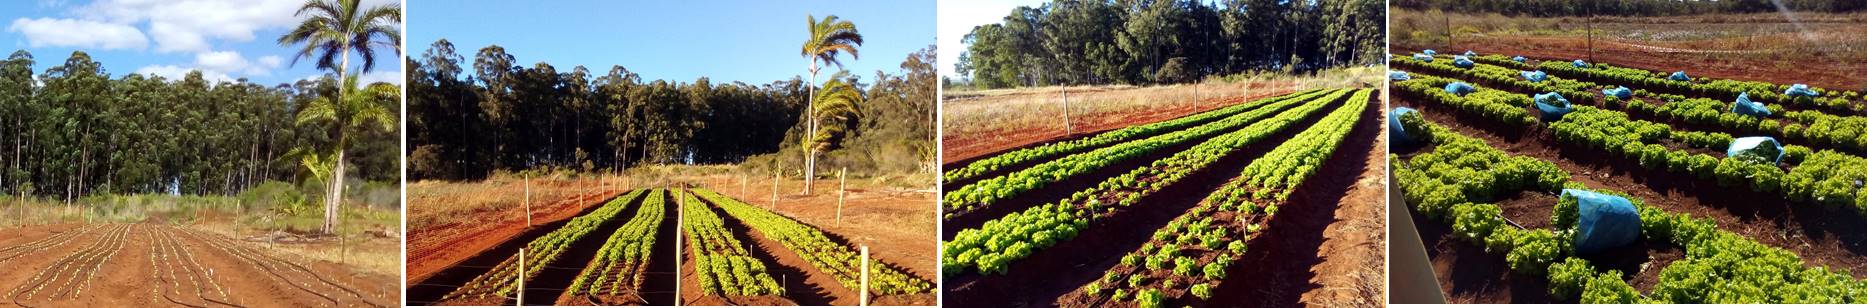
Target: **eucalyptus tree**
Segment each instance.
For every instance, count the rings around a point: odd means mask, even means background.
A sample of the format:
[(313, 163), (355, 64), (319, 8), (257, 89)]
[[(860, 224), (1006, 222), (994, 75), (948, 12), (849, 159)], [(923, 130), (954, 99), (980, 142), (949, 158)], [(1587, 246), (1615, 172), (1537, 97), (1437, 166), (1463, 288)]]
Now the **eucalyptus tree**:
[[(400, 25), (403, 13), (400, 5), (381, 5), (364, 8), (359, 0), (309, 0), (294, 15), (305, 17), (295, 28), (277, 39), (280, 45), (302, 45), (303, 47), (293, 59), (293, 65), (303, 58), (315, 58), (318, 69), (333, 69), (340, 79), (350, 84), (350, 54), (353, 50), (363, 62), (359, 69), (365, 74), (375, 69), (377, 48), (391, 49), (398, 55), (402, 54)], [(334, 232), (343, 188), (345, 147), (341, 141), (331, 150), (333, 170), (329, 193), (326, 197), (325, 221), (321, 231), (327, 233)], [(350, 86), (340, 87), (336, 100), (340, 101), (347, 97)]]
[[(863, 38), (853, 22), (841, 19), (832, 14), (819, 21), (813, 16), (807, 16), (808, 28), (808, 37), (802, 46), (801, 53), (809, 62), (808, 70), (812, 78), (811, 84), (814, 88), (820, 69), (830, 66), (843, 67), (838, 57), (841, 53), (848, 53), (852, 59), (859, 59), (858, 47), (863, 43)], [(809, 146), (801, 146), (805, 156), (804, 167), (804, 192), (809, 195), (815, 176), (815, 160), (818, 153)], [(819, 119), (813, 113), (806, 122), (806, 140), (818, 135)], [(816, 95), (812, 91), (806, 110), (818, 110), (814, 107)]]

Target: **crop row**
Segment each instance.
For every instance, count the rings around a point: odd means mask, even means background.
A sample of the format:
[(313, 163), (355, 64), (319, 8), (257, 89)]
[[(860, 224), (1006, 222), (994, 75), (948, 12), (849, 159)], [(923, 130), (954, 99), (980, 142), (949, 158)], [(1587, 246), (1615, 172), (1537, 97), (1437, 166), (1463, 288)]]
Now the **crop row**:
[(627, 290), (641, 290), (652, 251), (657, 239), (657, 233), (665, 218), (666, 191), (657, 189), (649, 192), (632, 218), (612, 234), (598, 252), (594, 263), (582, 271), (573, 282), (569, 290), (573, 295), (621, 295)]
[(1574, 257), (1570, 241), (1576, 208), (1574, 199), (1565, 198), (1552, 208), (1553, 230), (1521, 230), (1504, 223), (1499, 207), (1489, 203), (1513, 188), (1548, 193), (1565, 188), (1587, 189), (1582, 183), (1570, 181), (1568, 174), (1549, 163), (1525, 156), (1510, 156), (1475, 139), (1433, 126), (1436, 147), (1403, 163), (1395, 159), (1396, 175), (1406, 200), (1430, 218), (1450, 224), (1454, 236), (1484, 247), (1489, 252), (1503, 254), (1512, 271), (1549, 278), (1551, 294), (1559, 299), (1575, 299), (1585, 303), (1853, 303), (1867, 301), (1867, 295), (1860, 292), (1867, 284), (1851, 278), (1847, 273), (1831, 271), (1822, 267), (1806, 267), (1794, 253), (1759, 243), (1739, 235), (1718, 229), (1712, 221), (1647, 206), (1640, 200), (1612, 190), (1603, 192), (1628, 198), (1639, 211), (1643, 234), (1650, 241), (1670, 243), (1686, 249), (1685, 259), (1674, 262), (1661, 270), (1659, 281), (1648, 294), (1643, 295), (1623, 281), (1620, 271), (1598, 272), (1583, 259)]
[(942, 201), (950, 216), (988, 207), (998, 201), (1072, 177), (1090, 173), (1101, 168), (1149, 154), (1161, 149), (1222, 134), (1253, 123), (1324, 92), (1314, 92), (1297, 98), (1280, 101), (1217, 121), (1182, 130), (1143, 139), (1125, 142), (1083, 153), (1074, 154), (1001, 176), (986, 179), (945, 193)]
[[(1666, 148), (1659, 139), (1673, 139), (1690, 146), (1716, 149), (1728, 146), (1733, 137), (1725, 133), (1678, 130), (1664, 124), (1630, 119), (1627, 113), (1578, 105), (1577, 110), (1550, 124), (1551, 131), (1557, 140), (1600, 151), (1637, 162), (1639, 166), (1651, 170), (1696, 176), (1729, 187), (1742, 187), (1758, 193), (1778, 195), (1794, 202), (1807, 202), (1833, 207), (1847, 207), (1867, 215), (1867, 190), (1848, 184), (1858, 180), (1867, 182), (1867, 163), (1867, 159), (1830, 150), (1821, 150), (1819, 155), (1809, 147), (1798, 145), (1784, 145), (1784, 162), (1793, 166), (1786, 171), (1772, 163), (1753, 159), (1735, 159)], [(1495, 114), (1489, 109), (1458, 100), (1474, 100), (1469, 96), (1461, 98), (1447, 94), (1429, 97), (1449, 99), (1451, 101), (1430, 101), (1452, 106), (1463, 112), (1482, 115)], [(1718, 102), (1699, 99), (1690, 99), (1671, 104), (1660, 110), (1688, 110), (1655, 113), (1670, 114), (1703, 114), (1707, 108), (1689, 106), (1694, 101), (1713, 104)], [(1835, 121), (1843, 117), (1810, 112), (1791, 112), (1795, 117), (1820, 118)], [(1851, 134), (1856, 128), (1824, 126), (1838, 131), (1811, 131), (1803, 134)], [(1822, 157), (1814, 169), (1795, 166), (1815, 156)], [(1442, 80), (1426, 76), (1418, 79), (1427, 82)], [(1641, 104), (1630, 101), (1630, 107)], [(1405, 91), (1414, 91), (1407, 87), (1400, 87)]]
[(694, 266), (703, 294), (712, 295), (739, 296), (782, 295), (786, 290), (769, 275), (767, 264), (753, 257), (748, 248), (731, 234), (720, 217), (692, 194), (676, 191), (682, 210), (682, 223), (687, 232), (688, 247), (695, 260)]
[(1859, 100), (1861, 94), (1850, 91), (1830, 91), (1818, 88), (1810, 88), (1825, 95), (1821, 97), (1788, 96), (1783, 94), (1790, 86), (1763, 82), (1705, 78), (1698, 78), (1692, 81), (1679, 81), (1666, 78), (1667, 73), (1649, 71), (1640, 69), (1620, 67), (1604, 63), (1595, 63), (1585, 68), (1577, 68), (1565, 62), (1545, 61), (1536, 66), (1541, 70), (1554, 74), (1651, 90), (1692, 96), (1730, 99), (1746, 93), (1754, 100), (1771, 104), (1782, 104), (1801, 108), (1853, 114), (1863, 111), (1867, 105), (1849, 102), (1850, 98)]
[(1106, 146), (1139, 138), (1143, 138), (1207, 123), (1269, 104), (1310, 94), (1313, 90), (1300, 93), (1294, 93), (1226, 107), (1170, 120), (1141, 125), (1132, 126), (1106, 132), (1089, 137), (1021, 149), (978, 160), (960, 168), (946, 171), (942, 177), (944, 182), (953, 182), (978, 176), (1010, 166), (1052, 158), (1057, 156)]
[[(850, 246), (837, 243), (816, 228), (777, 214), (704, 189), (695, 189), (693, 193), (724, 210), (729, 215), (741, 221), (760, 234), (781, 244), (804, 259), (821, 272), (828, 274), (850, 290), (860, 290), (861, 267), (862, 261), (858, 252)], [(932, 283), (878, 262), (872, 262), (869, 267), (870, 287), (873, 294), (892, 295), (927, 293), (932, 289)]]
[[(1247, 248), (1245, 242), (1260, 231), (1260, 222), (1270, 220), (1293, 189), (1321, 169), (1324, 160), (1336, 150), (1364, 113), (1370, 91), (1357, 91), (1349, 101), (1309, 128), (1250, 163), (1240, 175), (1206, 197), (1200, 204), (1153, 233), (1151, 241), (1122, 257), (1121, 267), (1082, 287), (1086, 294), (1122, 301), (1132, 300), (1142, 307), (1162, 307), (1165, 301), (1209, 300), (1213, 291), (1226, 280), (1228, 268), (1242, 257)], [(1175, 281), (1194, 281), (1189, 286)]]
[[(636, 190), (608, 202), (592, 212), (575, 218), (560, 228), (526, 243), (524, 264), (520, 264), (519, 255), (510, 256), (486, 273), (476, 277), (458, 289), (443, 297), (444, 300), (476, 298), (509, 297), (517, 291), (518, 278), (529, 281), (540, 273), (545, 266), (555, 261), (570, 248), (569, 246), (595, 230), (605, 222), (615, 218), (629, 203), (643, 195), (644, 191)], [(520, 273), (521, 265), (524, 271)]]
[(975, 270), (981, 273), (1002, 273), (1008, 270), (1008, 264), (1073, 238), (1093, 221), (1114, 214), (1117, 209), (1134, 205), (1142, 198), (1171, 185), (1197, 170), (1201, 170), (1244, 147), (1260, 141), (1297, 123), (1354, 91), (1338, 90), (1280, 114), (1272, 118), (1206, 141), (1189, 149), (1118, 176), (1106, 179), (1095, 187), (1078, 192), (1063, 200), (1044, 204), (989, 221), (979, 228), (962, 230), (946, 243), (942, 252), (942, 272), (949, 276)]

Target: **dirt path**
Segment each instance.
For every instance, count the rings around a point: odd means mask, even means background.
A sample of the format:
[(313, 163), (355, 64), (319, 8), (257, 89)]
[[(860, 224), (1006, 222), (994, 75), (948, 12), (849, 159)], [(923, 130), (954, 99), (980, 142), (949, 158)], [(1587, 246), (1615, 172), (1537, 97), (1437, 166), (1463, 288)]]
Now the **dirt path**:
[[(1310, 272), (1320, 273), (1309, 281), (1319, 286), (1302, 294), (1300, 301), (1309, 307), (1372, 307), (1384, 305), (1386, 296), (1386, 193), (1385, 173), (1387, 146), (1386, 119), (1385, 112), (1374, 114), (1377, 131), (1373, 146), (1365, 155), (1365, 166), (1354, 184), (1340, 200), (1333, 215), (1336, 219), (1323, 230), (1323, 243), (1314, 255), (1323, 261), (1310, 268)], [(1384, 107), (1386, 90), (1375, 96)]]
[(204, 232), (157, 224), (111, 224), (107, 225), (47, 225), (0, 231), (4, 234), (30, 235), (17, 245), (0, 247), (0, 268), (19, 269), (0, 272), (0, 304), (28, 306), (97, 307), (190, 306), (300, 307), (319, 306), (373, 307), (396, 307), (399, 290), (395, 277), (362, 274), (331, 263), (301, 260), (262, 249), (259, 245)]

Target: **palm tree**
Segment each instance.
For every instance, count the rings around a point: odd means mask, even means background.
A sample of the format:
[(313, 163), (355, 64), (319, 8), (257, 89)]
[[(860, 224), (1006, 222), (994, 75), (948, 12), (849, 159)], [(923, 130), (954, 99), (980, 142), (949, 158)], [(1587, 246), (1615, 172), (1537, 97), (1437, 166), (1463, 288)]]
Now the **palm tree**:
[[(364, 9), (357, 0), (308, 0), (294, 15), (305, 17), (297, 27), (277, 39), (280, 45), (304, 45), (293, 59), (292, 65), (305, 58), (316, 58), (317, 68), (335, 70), (338, 78), (346, 83), (339, 91), (337, 101), (327, 104), (333, 107), (352, 107), (347, 91), (354, 89), (354, 76), (348, 74), (351, 51), (356, 52), (363, 62), (360, 68), (365, 74), (375, 68), (376, 48), (390, 48), (398, 55), (402, 54), (400, 25), (403, 13), (399, 5), (380, 5)], [(341, 141), (345, 134), (339, 129), (333, 163), (334, 167), (325, 206), (325, 219), (321, 232), (334, 233), (343, 186), (345, 142)], [(344, 117), (357, 110), (334, 110), (330, 113), (339, 124), (348, 127), (360, 120)], [(308, 107), (300, 115), (301, 122), (306, 119), (306, 113), (313, 109)]]
[[(815, 87), (818, 74), (821, 68), (833, 65), (842, 68), (842, 64), (836, 57), (845, 52), (855, 59), (860, 59), (857, 48), (864, 41), (853, 22), (839, 19), (836, 15), (830, 15), (819, 21), (812, 15), (807, 15), (809, 37), (802, 46), (801, 53), (809, 62), (808, 70), (811, 75), (810, 99), (806, 111), (810, 117), (807, 122), (806, 140), (816, 137), (819, 121), (814, 114), (816, 100)], [(805, 157), (805, 178), (804, 193), (809, 194), (814, 178), (816, 150), (809, 146), (802, 146)]]
[(327, 197), (326, 218), (322, 232), (334, 232), (337, 216), (336, 209), (330, 200), (339, 200), (344, 163), (345, 151), (349, 145), (349, 136), (363, 133), (376, 129), (391, 131), (395, 129), (396, 117), (389, 107), (380, 102), (399, 101), (400, 89), (395, 85), (379, 82), (358, 89), (358, 76), (346, 76), (339, 90), (342, 94), (334, 100), (322, 97), (314, 100), (301, 109), (296, 118), (297, 125), (330, 125), (330, 131), (336, 132), (334, 148), (329, 149), (330, 154), (318, 154), (317, 149), (303, 149), (305, 155), (301, 162), (318, 179), (329, 179), (328, 183), (338, 183), (332, 191), (333, 195)]
[(861, 92), (857, 89), (853, 83), (847, 81), (850, 75), (847, 71), (839, 71), (826, 81), (821, 91), (816, 92), (814, 110), (810, 110), (812, 118), (832, 124), (821, 127), (816, 134), (809, 138), (806, 147), (811, 151), (818, 153), (826, 152), (840, 146), (847, 135), (848, 123), (853, 122), (859, 114), (859, 105), (864, 99)]

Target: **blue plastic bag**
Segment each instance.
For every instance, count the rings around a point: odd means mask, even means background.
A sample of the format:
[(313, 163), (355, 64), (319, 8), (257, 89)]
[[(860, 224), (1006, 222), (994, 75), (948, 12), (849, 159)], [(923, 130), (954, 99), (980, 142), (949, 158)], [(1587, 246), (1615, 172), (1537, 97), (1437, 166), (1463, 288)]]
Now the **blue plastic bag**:
[(1453, 62), (1454, 66), (1468, 69), (1473, 67), (1475, 63), (1465, 56), (1455, 56)]
[(1589, 66), (1587, 63), (1579, 59), (1577, 59), (1572, 62), (1573, 66), (1577, 68), (1588, 68)]
[(1783, 148), (1773, 137), (1760, 136), (1755, 137), (1747, 137), (1737, 138), (1733, 140), (1727, 150), (1727, 157), (1734, 157), (1742, 153), (1748, 153), (1770, 159), (1773, 164), (1780, 163), (1784, 152)]
[(1676, 71), (1669, 76), (1668, 79), (1678, 81), (1690, 81), (1690, 79), (1684, 71)]
[(1626, 87), (1623, 86), (1615, 88), (1616, 89), (1603, 90), (1604, 95), (1615, 97), (1619, 99), (1624, 100), (1630, 99), (1632, 95), (1632, 91)]
[(1389, 112), (1388, 118), (1389, 122), (1388, 124), (1390, 135), (1390, 139), (1394, 141), (1397, 145), (1411, 145), (1418, 142), (1413, 136), (1406, 131), (1400, 121), (1400, 117), (1406, 113), (1419, 112), (1413, 109), (1405, 107), (1397, 107)]
[(1467, 57), (1475, 57), (1479, 55), (1470, 50), (1467, 50), (1463, 55)]
[(1534, 82), (1541, 82), (1547, 80), (1547, 74), (1539, 70), (1535, 71), (1523, 71), (1519, 73), (1527, 80)]
[(1409, 74), (1403, 71), (1397, 71), (1391, 70), (1388, 74), (1389, 80), (1397, 81), (1401, 81), (1410, 80)]
[(1818, 92), (1814, 91), (1807, 85), (1798, 83), (1791, 86), (1784, 92), (1784, 95), (1793, 97), (1798, 96), (1816, 97), (1820, 96)]
[(1431, 49), (1425, 49), (1422, 53), (1429, 56), (1436, 55), (1436, 51)]
[(1523, 63), (1527, 61), (1527, 58), (1526, 58), (1522, 56), (1516, 56), (1512, 58), (1512, 60), (1519, 63)]
[(1751, 101), (1748, 97), (1748, 92), (1742, 92), (1737, 98), (1730, 112), (1758, 117), (1760, 118), (1769, 116), (1771, 113), (1763, 103)]
[(1573, 111), (1574, 109), (1570, 102), (1559, 94), (1554, 92), (1539, 94), (1534, 96), (1534, 104), (1538, 110), (1539, 116), (1544, 122), (1553, 122), (1559, 120), (1563, 116)]
[(1574, 197), (1577, 201), (1577, 217), (1574, 236), (1574, 247), (1577, 254), (1586, 254), (1599, 252), (1629, 244), (1638, 239), (1641, 232), (1641, 222), (1638, 211), (1627, 198), (1576, 189), (1564, 189), (1561, 194), (1566, 197)]
[(1461, 97), (1466, 95), (1475, 91), (1475, 88), (1470, 85), (1463, 82), (1451, 82), (1446, 85), (1444, 89), (1447, 92)]
[(1413, 55), (1413, 59), (1424, 62), (1429, 62), (1429, 63), (1433, 61), (1433, 57), (1429, 55), (1423, 54), (1417, 54), (1417, 53)]

